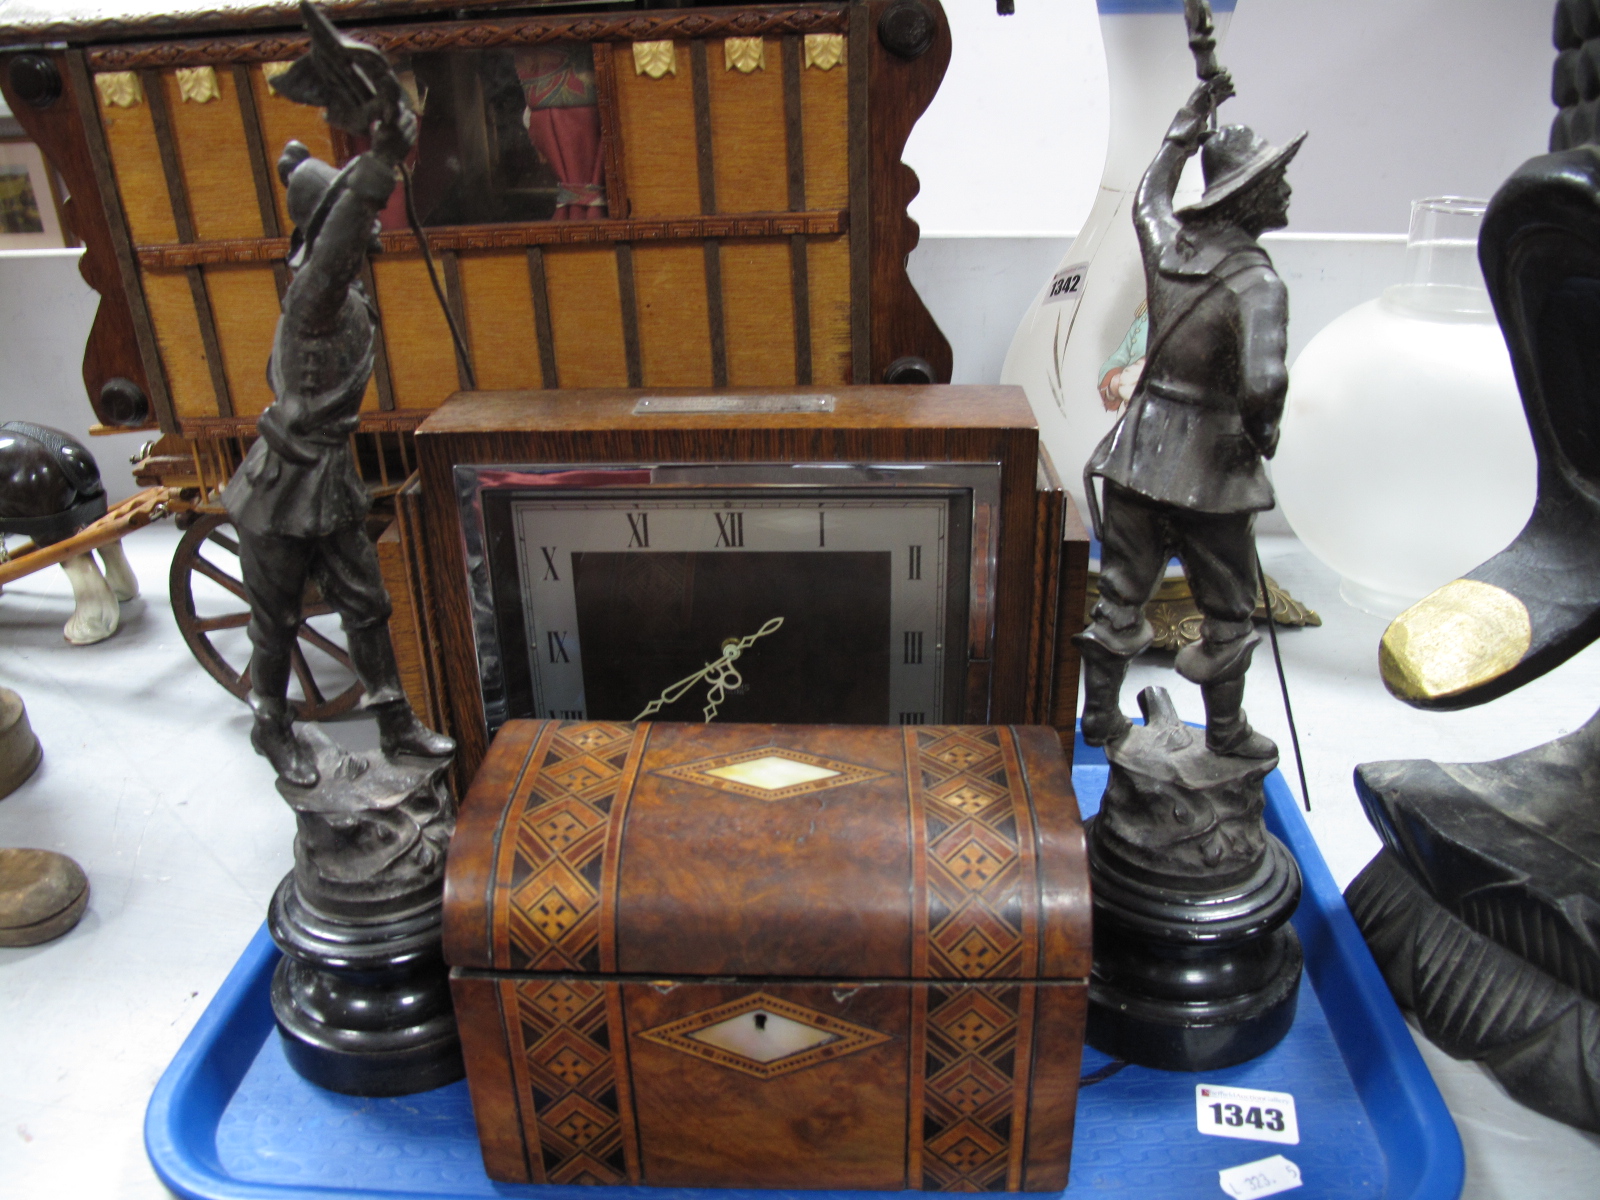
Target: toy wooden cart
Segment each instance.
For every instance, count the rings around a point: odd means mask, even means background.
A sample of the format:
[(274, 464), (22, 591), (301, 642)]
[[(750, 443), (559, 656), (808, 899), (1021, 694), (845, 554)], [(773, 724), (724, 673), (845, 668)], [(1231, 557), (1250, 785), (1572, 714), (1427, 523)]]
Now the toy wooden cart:
[[(511, 16), (502, 0), (332, 0), (324, 10), (350, 34), (378, 46), (392, 59), (422, 118), (412, 165), (417, 209), (465, 345), (457, 351), (397, 191), (364, 283), (380, 320), (376, 365), (352, 444), (385, 526), (416, 465), (411, 431), (458, 388), (729, 387), (946, 382), (951, 350), (904, 273), (918, 230), (905, 211), (918, 183), (899, 158), (912, 125), (934, 96), (950, 56), (950, 33), (938, 0), (840, 0), (679, 8), (655, 4), (520, 0)], [(84, 359), (84, 384), (104, 430), (160, 430), (135, 478), (167, 489), (189, 525), (172, 567), (172, 604), (191, 650), (228, 689), (245, 695), (244, 606), (232, 538), (217, 496), (253, 439), (255, 417), (273, 400), (264, 375), (288, 272), (292, 227), (274, 162), (289, 139), (338, 164), (363, 148), (273, 89), (273, 79), (309, 45), (293, 3), (218, 0), (172, 15), (163, 0), (0, 0), (0, 91), (67, 185), (66, 216), (85, 247), (81, 272), (102, 298)], [(296, 664), (302, 717), (329, 717), (360, 699), (336, 632), (316, 627), (317, 597), (310, 595)], [(418, 654), (416, 547), (401, 520), (378, 540), (396, 606), (395, 640), (418, 706), (437, 715)], [(224, 612), (196, 604), (206, 579), (234, 597)]]

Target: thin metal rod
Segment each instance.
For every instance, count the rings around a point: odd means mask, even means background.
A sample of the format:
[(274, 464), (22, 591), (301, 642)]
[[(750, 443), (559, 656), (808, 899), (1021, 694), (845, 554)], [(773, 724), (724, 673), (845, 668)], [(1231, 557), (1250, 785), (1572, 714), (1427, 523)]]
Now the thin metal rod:
[(414, 198), (410, 167), (401, 166), (407, 220), (419, 243), (431, 284), (450, 331), (462, 374), (471, 391), (477, 388), (475, 373), (465, 340), (438, 277), (429, 243), (417, 215)]
[(1263, 566), (1258, 552), (1255, 556), (1262, 601), (1267, 615), (1268, 630), (1295, 757), (1305, 811), (1311, 812), (1307, 782), (1295, 720), (1293, 714), (1277, 635), (1276, 624), (1272, 614), (1271, 599)]

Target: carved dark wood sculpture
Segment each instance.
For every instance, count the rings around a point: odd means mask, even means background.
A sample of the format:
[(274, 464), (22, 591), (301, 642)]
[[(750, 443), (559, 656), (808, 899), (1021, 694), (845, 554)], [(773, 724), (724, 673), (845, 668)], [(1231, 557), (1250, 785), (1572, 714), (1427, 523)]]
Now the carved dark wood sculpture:
[[(1600, 966), (1594, 898), (1600, 894), (1600, 825), (1594, 800), (1600, 782), (1599, 715), (1568, 736), (1491, 763), (1459, 764), (1407, 761), (1365, 764), (1357, 769), (1357, 790), (1386, 848), (1349, 887), (1346, 896), (1398, 1000), (1415, 1011), (1426, 1034), (1455, 1056), (1481, 1060), (1522, 1102), (1570, 1124), (1600, 1132)], [(1600, 90), (1589, 64), (1600, 45), (1600, 18), (1592, 4), (1565, 0), (1556, 8), (1555, 118), (1549, 154), (1529, 160), (1500, 187), (1486, 212), (1479, 241), (1479, 259), (1511, 356), (1539, 463), (1538, 501), (1526, 527), (1506, 550), (1400, 615), (1384, 635), (1380, 664), (1390, 692), (1420, 708), (1456, 709), (1490, 701), (1553, 669), (1600, 636), (1600, 463), (1595, 383), (1600, 376), (1600, 149), (1595, 122)]]

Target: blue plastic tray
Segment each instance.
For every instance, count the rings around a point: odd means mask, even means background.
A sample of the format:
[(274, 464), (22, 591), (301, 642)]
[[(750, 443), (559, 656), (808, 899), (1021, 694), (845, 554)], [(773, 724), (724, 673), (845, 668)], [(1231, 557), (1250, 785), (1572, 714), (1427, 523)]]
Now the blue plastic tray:
[[(1305, 1181), (1294, 1200), (1318, 1197), (1456, 1200), (1463, 1183), (1463, 1152), (1452, 1120), (1286, 786), (1276, 772), (1267, 782), (1269, 827), (1289, 846), (1301, 865), (1306, 890), (1294, 923), (1304, 944), (1308, 977), (1293, 1030), (1275, 1050), (1243, 1066), (1193, 1076), (1131, 1067), (1105, 1074), (1114, 1063), (1090, 1048), (1085, 1053), (1068, 1199), (1117, 1196), (1153, 1200), (1222, 1196), (1217, 1170), (1283, 1153), (1300, 1167)], [(534, 1197), (543, 1200), (732, 1200), (738, 1196), (855, 1200), (873, 1193), (753, 1192), (503, 1185), (484, 1176), (465, 1083), (410, 1097), (376, 1100), (339, 1096), (305, 1083), (287, 1066), (275, 1035), (267, 988), (278, 954), (264, 928), (256, 935), (162, 1078), (147, 1109), (146, 1146), (156, 1172), (172, 1190), (194, 1200), (437, 1200), (441, 1197)], [(1292, 1146), (1202, 1136), (1195, 1128), (1194, 1088), (1197, 1081), (1292, 1092), (1296, 1099), (1302, 1141)], [(1107, 771), (1104, 755), (1078, 741), (1073, 779), (1085, 816), (1097, 810)]]

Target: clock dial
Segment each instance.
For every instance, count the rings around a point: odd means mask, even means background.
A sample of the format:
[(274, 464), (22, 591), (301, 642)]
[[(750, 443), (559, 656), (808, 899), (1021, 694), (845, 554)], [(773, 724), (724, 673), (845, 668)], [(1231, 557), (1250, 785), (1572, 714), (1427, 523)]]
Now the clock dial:
[[(521, 639), (505, 638), (508, 699), (531, 714), (629, 720), (668, 685), (719, 657), (724, 642), (746, 636), (774, 617), (784, 617), (783, 627), (745, 652), (738, 663), (745, 686), (725, 699), (718, 717), (731, 722), (937, 722), (945, 712), (950, 495), (838, 495), (807, 491), (766, 498), (742, 490), (671, 497), (629, 490), (600, 497), (559, 493), (511, 499), (508, 514), (524, 606)], [(700, 720), (703, 690), (691, 690), (659, 719)]]
[[(744, 482), (756, 468), (741, 466), (735, 488), (700, 483), (716, 469), (683, 467), (535, 474), (536, 468), (496, 469), (503, 485), (478, 489), (485, 550), (482, 560), (494, 601), (480, 612), (479, 648), (491, 729), (510, 717), (631, 720), (669, 686), (717, 661), (726, 646), (781, 616), (781, 627), (753, 642), (736, 660), (743, 685), (722, 697), (715, 719), (728, 722), (918, 724), (962, 720), (973, 575), (974, 487), (908, 486), (897, 473), (889, 486), (754, 486)], [(660, 720), (701, 721), (709, 684), (703, 680), (651, 717)], [(640, 478), (671, 481), (653, 486), (627, 486)], [(516, 486), (546, 478), (553, 487)]]

